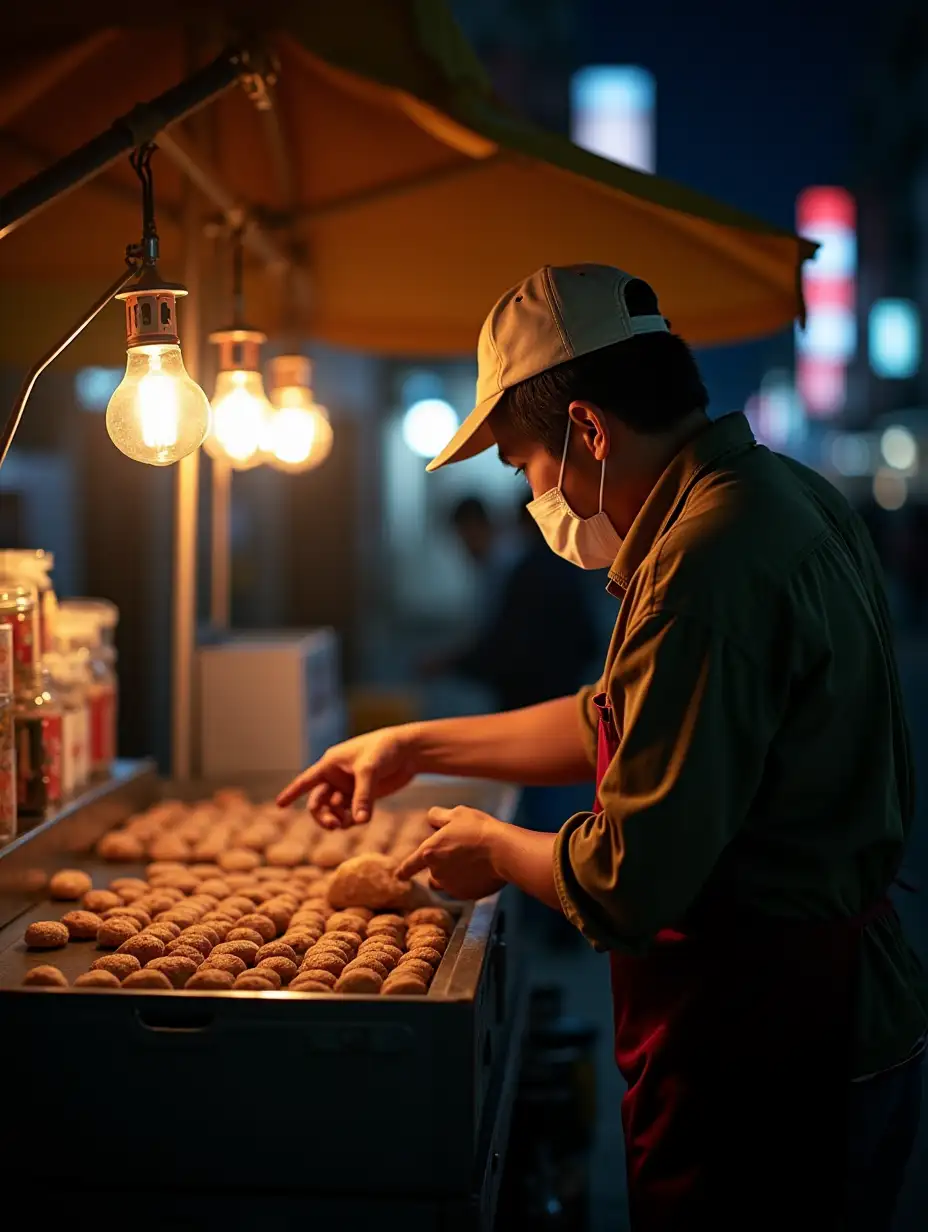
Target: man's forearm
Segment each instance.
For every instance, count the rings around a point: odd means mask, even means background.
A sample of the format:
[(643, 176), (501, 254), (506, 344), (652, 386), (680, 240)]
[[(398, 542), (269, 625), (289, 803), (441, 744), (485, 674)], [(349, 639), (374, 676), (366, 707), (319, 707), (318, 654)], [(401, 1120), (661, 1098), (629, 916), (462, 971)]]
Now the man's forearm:
[(562, 911), (554, 876), (554, 850), (556, 835), (524, 829), (516, 826), (501, 824), (493, 830), (490, 842), (490, 858), (495, 873), (500, 879), (512, 884), (557, 911)]
[(498, 714), (431, 721), (413, 725), (416, 764), (421, 772), (466, 775), (533, 785), (552, 785), (582, 782), (592, 777), (592, 768), (588, 759), (575, 697), (569, 696), (523, 709)]

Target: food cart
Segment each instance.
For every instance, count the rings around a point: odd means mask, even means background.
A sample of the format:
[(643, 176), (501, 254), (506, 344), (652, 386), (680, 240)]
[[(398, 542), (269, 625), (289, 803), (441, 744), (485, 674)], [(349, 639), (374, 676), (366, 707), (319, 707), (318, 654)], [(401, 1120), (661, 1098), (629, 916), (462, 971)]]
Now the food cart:
[[(244, 5), (212, 5), (202, 21), (177, 2), (129, 16), (107, 4), (42, 6), (41, 15), (17, 14), (7, 28), (7, 76), (0, 93), (0, 135), (5, 151), (0, 209), (1, 354), (23, 363), (73, 326), (138, 229), (138, 199), (123, 156), (156, 138), (159, 148), (158, 211), (166, 265), (181, 252), (187, 297), (180, 337), (192, 376), (204, 369), (203, 323), (214, 275), (209, 237), (234, 228), (251, 253), (244, 277), (251, 313), (266, 326), (382, 353), (433, 355), (470, 351), (481, 319), (500, 290), (540, 264), (590, 260), (630, 266), (657, 286), (674, 327), (694, 342), (735, 341), (784, 327), (799, 313), (798, 270), (811, 245), (680, 186), (606, 162), (503, 111), (443, 5), (350, 0), (333, 8), (262, 5), (261, 29), (240, 20)], [(40, 1186), (45, 1217), (65, 1219), (77, 1204), (115, 1203), (136, 1226), (320, 1227), (489, 1228), (514, 1092), (522, 1009), (513, 904), (506, 895), (453, 908), (454, 926), (426, 996), (313, 994), (22, 987), (23, 976), (42, 959), (23, 945), (24, 928), (61, 910), (47, 898), (55, 869), (84, 868), (99, 887), (118, 876), (144, 877), (146, 861), (103, 867), (94, 851), (101, 836), (166, 796), (196, 801), (215, 787), (195, 782), (192, 724), (198, 463), (192, 453), (176, 473), (172, 700), (174, 784), (162, 783), (148, 763), (125, 764), (0, 850), (0, 1031), (21, 1083), (6, 1109), (5, 1160), (26, 1194)], [(488, 783), (414, 783), (391, 810), (466, 802), (511, 819), (516, 793)], [(222, 622), (227, 571), (228, 474), (214, 472), (214, 615)], [(103, 313), (62, 358), (83, 363), (117, 347)], [(70, 983), (79, 957), (70, 943), (59, 961)]]

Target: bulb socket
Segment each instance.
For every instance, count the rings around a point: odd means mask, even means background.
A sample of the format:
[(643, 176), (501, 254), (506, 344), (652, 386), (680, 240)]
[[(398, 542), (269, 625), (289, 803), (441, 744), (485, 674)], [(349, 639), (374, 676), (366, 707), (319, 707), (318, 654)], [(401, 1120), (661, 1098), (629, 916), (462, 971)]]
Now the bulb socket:
[(126, 304), (126, 339), (128, 348), (156, 344), (178, 345), (179, 341), (177, 325), (176, 300), (188, 293), (183, 285), (162, 278), (155, 265), (145, 263), (135, 280), (115, 297)]
[(248, 328), (230, 328), (211, 333), (208, 340), (218, 346), (218, 371), (260, 371), (260, 348), (266, 341), (266, 335), (260, 331)]

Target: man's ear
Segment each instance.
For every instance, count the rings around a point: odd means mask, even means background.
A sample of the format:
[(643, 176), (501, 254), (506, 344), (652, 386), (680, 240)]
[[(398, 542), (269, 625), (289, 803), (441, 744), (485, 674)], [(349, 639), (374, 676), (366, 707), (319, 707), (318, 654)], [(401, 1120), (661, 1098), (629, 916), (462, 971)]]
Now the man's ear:
[(582, 401), (575, 401), (570, 404), (568, 412), (571, 420), (579, 429), (584, 443), (597, 462), (601, 462), (608, 456), (610, 449), (610, 428), (608, 420), (603, 411), (593, 403)]

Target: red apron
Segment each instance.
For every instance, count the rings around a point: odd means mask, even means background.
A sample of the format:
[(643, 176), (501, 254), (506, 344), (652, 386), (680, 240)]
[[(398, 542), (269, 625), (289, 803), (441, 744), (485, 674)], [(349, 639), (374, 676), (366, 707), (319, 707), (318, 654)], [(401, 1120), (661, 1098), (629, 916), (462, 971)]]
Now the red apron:
[[(635, 1232), (674, 1232), (704, 1228), (708, 1232), (795, 1232), (835, 1230), (844, 1226), (844, 1176), (854, 994), (860, 935), (867, 921), (893, 909), (885, 899), (860, 916), (821, 922), (759, 916), (726, 903), (699, 903), (678, 927), (661, 930), (645, 955), (611, 952), (616, 1058), (628, 1088), (622, 1104), (631, 1224)], [(599, 711), (597, 791), (620, 740), (605, 694), (594, 699)]]

